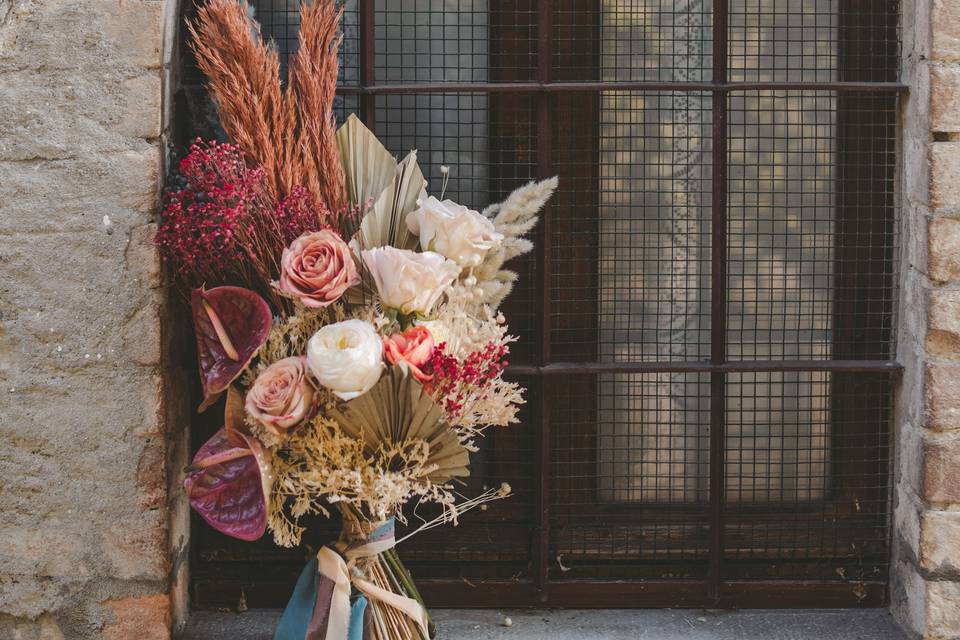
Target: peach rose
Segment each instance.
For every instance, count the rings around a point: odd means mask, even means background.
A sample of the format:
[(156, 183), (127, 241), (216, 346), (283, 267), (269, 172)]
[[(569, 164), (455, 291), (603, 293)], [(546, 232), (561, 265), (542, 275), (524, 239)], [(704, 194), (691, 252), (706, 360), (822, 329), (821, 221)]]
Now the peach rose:
[(246, 395), (244, 407), (248, 413), (267, 428), (275, 433), (279, 433), (297, 425), (307, 418), (312, 409), (314, 390), (307, 376), (306, 357), (289, 357), (273, 363), (258, 376)]
[(401, 362), (405, 363), (416, 379), (422, 382), (430, 382), (434, 376), (423, 373), (420, 368), (430, 359), (434, 349), (434, 342), (430, 331), (422, 326), (414, 326), (401, 333), (384, 337), (385, 356), (389, 363), (396, 365)]
[(324, 229), (319, 231), (304, 233), (282, 252), (281, 263), (280, 290), (300, 299), (305, 306), (315, 308), (325, 307), (339, 299), (348, 288), (359, 284), (360, 278), (348, 246), (333, 230)]

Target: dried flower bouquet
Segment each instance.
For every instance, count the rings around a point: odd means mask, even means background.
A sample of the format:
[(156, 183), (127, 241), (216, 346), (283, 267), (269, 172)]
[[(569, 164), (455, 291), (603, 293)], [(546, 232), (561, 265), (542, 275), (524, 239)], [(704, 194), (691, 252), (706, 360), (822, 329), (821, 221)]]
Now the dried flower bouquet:
[(423, 603), (395, 551), (394, 521), (405, 520), (404, 505), (430, 502), (442, 506), (439, 518), (410, 524), (413, 532), (452, 522), (473, 507), (509, 496), (507, 484), (469, 498), (457, 491), (458, 479), (469, 475), (469, 456), (487, 427), (513, 424), (523, 390), (502, 378), (512, 338), (497, 308), (517, 276), (503, 268), (504, 262), (533, 248), (526, 237), (556, 186), (556, 179), (526, 185), (481, 213), (430, 195), (414, 151), (398, 162), (353, 115), (337, 130), (331, 109), (336, 87), (339, 13), (334, 0), (316, 0), (301, 7), (300, 47), (290, 61), (287, 87), (281, 87), (278, 54), (260, 39), (259, 28), (244, 0), (209, 0), (190, 27), (193, 47), (230, 142), (196, 142), (182, 161), (166, 200), (157, 240), (191, 302), (205, 410), (224, 397), (224, 426), (197, 451), (184, 482), (192, 507), (215, 529), (243, 540), (258, 540), (269, 528), (277, 545), (296, 546), (303, 532), (302, 516), (339, 510), (344, 524), (339, 541), (321, 549), (305, 568), (276, 631), (275, 639), (428, 639), (432, 629)]

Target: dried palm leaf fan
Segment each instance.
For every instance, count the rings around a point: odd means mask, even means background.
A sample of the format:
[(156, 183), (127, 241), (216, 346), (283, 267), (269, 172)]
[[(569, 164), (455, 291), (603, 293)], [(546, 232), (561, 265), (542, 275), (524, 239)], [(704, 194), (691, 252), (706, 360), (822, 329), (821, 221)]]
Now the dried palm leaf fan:
[(427, 464), (437, 468), (428, 475), (431, 481), (442, 483), (456, 477), (469, 476), (469, 455), (443, 416), (443, 411), (430, 396), (420, 382), (411, 375), (404, 365), (394, 367), (368, 392), (329, 411), (330, 417), (337, 421), (346, 435), (365, 442), (368, 448), (375, 449), (382, 445), (389, 450), (394, 445), (422, 442), (428, 446)]
[(353, 205), (363, 205), (372, 202), (372, 209), (364, 216), (357, 239), (361, 249), (390, 246), (402, 249), (416, 249), (419, 239), (410, 232), (405, 222), (408, 214), (418, 208), (418, 201), (426, 198), (426, 181), (418, 165), (416, 151), (412, 151), (399, 163), (355, 115), (351, 114), (336, 135), (341, 161), (344, 169), (348, 202)]

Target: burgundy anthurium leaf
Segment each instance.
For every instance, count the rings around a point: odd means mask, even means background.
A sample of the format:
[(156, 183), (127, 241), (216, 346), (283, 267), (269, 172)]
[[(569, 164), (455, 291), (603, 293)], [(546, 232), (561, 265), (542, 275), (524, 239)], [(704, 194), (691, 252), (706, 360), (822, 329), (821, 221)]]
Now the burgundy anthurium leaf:
[(254, 292), (240, 287), (224, 286), (208, 290), (195, 289), (192, 294), (191, 304), (196, 336), (198, 360), (204, 399), (199, 409), (201, 412), (213, 403), (243, 371), (257, 350), (266, 340), (272, 324), (272, 314), (268, 304)]
[(191, 506), (215, 529), (227, 535), (246, 541), (258, 540), (266, 530), (268, 504), (272, 474), (268, 459), (260, 443), (250, 436), (242, 436), (247, 446), (238, 447), (231, 443), (224, 429), (220, 429), (201, 448), (194, 457), (185, 480), (185, 487)]

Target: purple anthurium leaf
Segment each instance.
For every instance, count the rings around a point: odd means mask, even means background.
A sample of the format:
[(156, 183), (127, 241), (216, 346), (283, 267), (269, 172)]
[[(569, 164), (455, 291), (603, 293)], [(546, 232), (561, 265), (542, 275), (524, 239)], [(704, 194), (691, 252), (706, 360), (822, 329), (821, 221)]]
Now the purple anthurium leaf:
[(248, 541), (258, 540), (265, 533), (272, 474), (267, 456), (259, 442), (253, 437), (239, 434), (246, 445), (238, 447), (229, 440), (225, 429), (219, 429), (201, 448), (194, 457), (185, 480), (185, 487), (191, 506), (215, 529), (229, 536)]
[(208, 290), (195, 289), (192, 294), (191, 303), (196, 335), (197, 351), (204, 400), (199, 410), (203, 411), (215, 401), (243, 371), (257, 350), (267, 338), (272, 324), (272, 315), (268, 304), (254, 292), (240, 287), (224, 286)]

